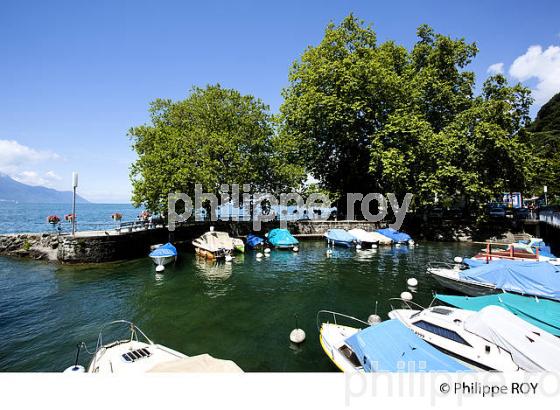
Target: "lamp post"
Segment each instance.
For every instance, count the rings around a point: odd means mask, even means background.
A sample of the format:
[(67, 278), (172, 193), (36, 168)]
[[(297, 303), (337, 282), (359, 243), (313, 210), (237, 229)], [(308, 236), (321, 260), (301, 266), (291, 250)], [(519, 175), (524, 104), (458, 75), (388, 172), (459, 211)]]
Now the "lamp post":
[(547, 198), (547, 187), (545, 184), (544, 189), (545, 205), (546, 206), (548, 205)]
[(76, 190), (78, 186), (78, 173), (73, 171), (72, 175), (73, 195), (72, 216), (72, 234), (74, 237), (75, 233), (75, 229), (76, 211)]

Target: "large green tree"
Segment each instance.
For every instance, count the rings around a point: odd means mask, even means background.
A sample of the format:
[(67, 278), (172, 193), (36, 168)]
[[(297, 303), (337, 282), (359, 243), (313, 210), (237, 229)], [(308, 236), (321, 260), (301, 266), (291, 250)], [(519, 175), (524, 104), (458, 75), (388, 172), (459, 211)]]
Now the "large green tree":
[(475, 95), (475, 75), (466, 68), (478, 52), (475, 44), (435, 33), (430, 27), (423, 25), (417, 29), (418, 40), (410, 51), (390, 41), (378, 45), (374, 30), (350, 14), (338, 26), (330, 23), (320, 44), (307, 49), (291, 68), (289, 76), (290, 84), (283, 92), (285, 100), (280, 113), (281, 134), (301, 148), (300, 158), (310, 172), (327, 189), (340, 195), (349, 192), (394, 192), (401, 197), (407, 192), (415, 193), (415, 206), (430, 204), (437, 199), (449, 203), (464, 199), (481, 202), (504, 190), (522, 190), (532, 175), (528, 165), (530, 149), (523, 139), (523, 128), (529, 121), (528, 111), (532, 101), (528, 89), (520, 85), (510, 86), (503, 76), (493, 76), (485, 82), (481, 95)]
[(142, 204), (152, 211), (164, 211), (167, 205), (167, 194), (175, 192), (186, 193), (194, 199), (195, 184), (201, 184), (204, 192), (219, 194), (220, 184), (252, 184), (254, 190), (265, 189), (274, 191), (299, 184), (304, 176), (302, 169), (296, 165), (288, 163), (278, 147), (281, 143), (275, 135), (273, 122), (267, 106), (253, 96), (241, 94), (235, 90), (215, 85), (202, 88), (194, 87), (187, 98), (180, 101), (156, 99), (150, 107), (151, 123), (131, 128), (129, 134), (132, 140), (132, 146), (139, 157), (130, 169), (133, 186), (133, 202), (137, 205)]

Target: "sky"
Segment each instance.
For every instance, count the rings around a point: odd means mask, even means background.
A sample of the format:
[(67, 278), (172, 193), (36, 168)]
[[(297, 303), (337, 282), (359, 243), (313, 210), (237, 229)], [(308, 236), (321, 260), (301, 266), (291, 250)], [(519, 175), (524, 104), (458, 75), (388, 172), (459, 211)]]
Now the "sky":
[(22, 182), (65, 190), (71, 189), (71, 173), (78, 170), (80, 177), (79, 194), (94, 202), (125, 203), (130, 200), (129, 166), (135, 159), (127, 134), (128, 128), (148, 122), (148, 104), (156, 98), (183, 99), (193, 85), (220, 84), (260, 98), (276, 113), (282, 102), (281, 89), (286, 86), (289, 67), (307, 47), (319, 43), (329, 21), (337, 23), (351, 12), (373, 26), (380, 42), (392, 40), (409, 48), (416, 42), (415, 29), (425, 22), (440, 33), (476, 42), (481, 51), (468, 69), (475, 71), (479, 86), (490, 73), (502, 72), (513, 82), (521, 81), (533, 89), (536, 101), (531, 114), (560, 89), (560, 1), (389, 1), (326, 0), (318, 1), (165, 1), (21, 1), (3, 0), (0, 4), (0, 171)]

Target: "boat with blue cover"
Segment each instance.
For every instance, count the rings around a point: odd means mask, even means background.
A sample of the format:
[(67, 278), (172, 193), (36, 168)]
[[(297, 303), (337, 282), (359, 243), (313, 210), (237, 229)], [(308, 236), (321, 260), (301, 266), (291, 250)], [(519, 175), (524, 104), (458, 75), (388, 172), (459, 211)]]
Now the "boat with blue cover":
[[(471, 369), (449, 356), (441, 352), (417, 336), (398, 320), (390, 320), (371, 326), (367, 323), (353, 317), (330, 311), (320, 311), (317, 316), (318, 326), (321, 316), (327, 314), (332, 317), (333, 321), (323, 322), (320, 326), (320, 342), (324, 351), (334, 364), (344, 372), (467, 372)], [(354, 322), (353, 326), (340, 325), (346, 320)]]
[(476, 296), (503, 291), (555, 300), (560, 300), (560, 267), (546, 262), (530, 262), (503, 260), (498, 260), (480, 266), (462, 270), (453, 265), (447, 268), (429, 266), (428, 271), (439, 283), (448, 288), (461, 292), (470, 296)]
[(272, 246), (279, 249), (294, 249), (300, 242), (286, 229), (277, 228), (271, 230), (268, 234), (267, 239), (268, 243)]
[(499, 306), (510, 311), (517, 316), (526, 321), (556, 336), (560, 336), (560, 303), (556, 301), (508, 293), (488, 295), (474, 297), (453, 295), (436, 295), (437, 299), (447, 304), (458, 308), (475, 311), (479, 311), (488, 306), (492, 305)]
[(329, 229), (324, 235), (324, 236), (329, 244), (340, 246), (351, 247), (354, 243), (355, 237), (343, 229)]
[(411, 236), (403, 232), (398, 231), (392, 228), (383, 228), (385, 229), (380, 229), (376, 231), (378, 233), (390, 239), (395, 243), (400, 244), (407, 244), (411, 242), (413, 243)]
[(178, 253), (176, 248), (171, 243), (167, 243), (158, 247), (149, 254), (149, 256), (153, 261), (156, 265), (156, 271), (163, 271), (165, 265), (176, 260)]
[(264, 240), (263, 238), (251, 233), (247, 235), (246, 240), (246, 244), (249, 249), (256, 249), (263, 246), (264, 244)]

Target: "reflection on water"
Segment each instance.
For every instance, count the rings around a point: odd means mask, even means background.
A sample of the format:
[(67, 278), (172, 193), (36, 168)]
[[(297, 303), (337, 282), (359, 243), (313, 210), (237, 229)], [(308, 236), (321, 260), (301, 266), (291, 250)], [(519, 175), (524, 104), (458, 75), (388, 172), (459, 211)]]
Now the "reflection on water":
[[(331, 257), (326, 256), (326, 247), (324, 241), (302, 241), (299, 252), (272, 250), (269, 257), (257, 259), (255, 251), (236, 256), (232, 262), (213, 262), (183, 251), (177, 264), (168, 265), (163, 272), (156, 274), (154, 265), (148, 258), (132, 261), (98, 265), (56, 265), (20, 259), (0, 258), (0, 371), (61, 371), (73, 362), (76, 343), (86, 341), (90, 350), (94, 345), (101, 325), (113, 320), (122, 319), (133, 321), (153, 340), (189, 355), (209, 353), (215, 356), (235, 360), (245, 371), (336, 371), (319, 346), (315, 320), (317, 311), (324, 309), (336, 311), (365, 319), (375, 311), (385, 320), (391, 304), (390, 299), (408, 290), (407, 279), (414, 276), (418, 281), (413, 300), (425, 306), (431, 302), (433, 290), (440, 290), (435, 282), (425, 274), (427, 262), (435, 260), (451, 260), (454, 256), (474, 253), (474, 247), (464, 244), (424, 243), (414, 248), (381, 247), (371, 252), (335, 247)], [(302, 345), (295, 346), (290, 343), (289, 334), (295, 326), (294, 314), (308, 337)], [(83, 355), (82, 364), (87, 364), (87, 355)]]

